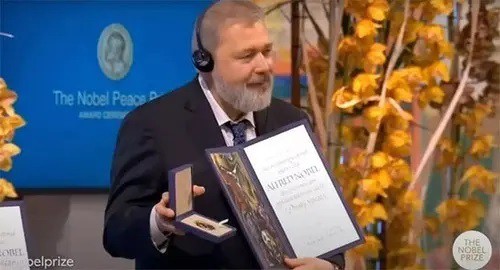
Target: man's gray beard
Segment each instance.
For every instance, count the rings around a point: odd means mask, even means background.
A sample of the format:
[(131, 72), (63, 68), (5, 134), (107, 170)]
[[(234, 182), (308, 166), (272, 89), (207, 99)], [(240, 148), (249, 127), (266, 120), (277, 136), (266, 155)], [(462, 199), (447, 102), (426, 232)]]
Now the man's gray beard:
[(253, 111), (258, 111), (264, 109), (270, 105), (272, 96), (273, 84), (273, 79), (271, 74), (269, 80), (269, 85), (264, 92), (253, 89), (247, 89), (246, 85), (241, 85), (234, 87), (232, 87), (226, 84), (223, 79), (219, 77), (214, 74), (213, 78), (214, 80), (214, 87), (213, 91), (221, 98), (235, 109), (244, 113), (247, 113)]

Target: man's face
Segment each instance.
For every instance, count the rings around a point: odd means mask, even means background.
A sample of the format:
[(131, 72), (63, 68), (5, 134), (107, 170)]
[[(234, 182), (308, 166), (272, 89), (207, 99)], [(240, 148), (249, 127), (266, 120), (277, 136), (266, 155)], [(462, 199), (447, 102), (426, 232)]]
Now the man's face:
[(122, 60), (124, 51), (125, 43), (123, 42), (125, 41), (120, 38), (111, 36), (109, 40), (108, 39), (109, 51), (108, 60), (114, 61), (118, 61)]
[(212, 73), (214, 81), (214, 93), (231, 105), (236, 109), (244, 113), (251, 111), (257, 111), (263, 109), (269, 105), (272, 97), (273, 79), (273, 55), (272, 44), (269, 38), (269, 34), (265, 26), (262, 22), (258, 22), (252, 25), (248, 25), (240, 23), (230, 25), (221, 29), (219, 43), (214, 55), (215, 67)]

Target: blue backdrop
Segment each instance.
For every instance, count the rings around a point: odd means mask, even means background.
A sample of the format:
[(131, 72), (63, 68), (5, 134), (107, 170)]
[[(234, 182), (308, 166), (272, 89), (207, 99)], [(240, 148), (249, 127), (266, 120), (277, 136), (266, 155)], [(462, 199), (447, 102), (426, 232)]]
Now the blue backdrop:
[[(0, 75), (19, 96), (15, 109), (28, 123), (18, 131), (13, 141), (22, 148), (22, 153), (14, 158), (14, 168), (9, 172), (3, 174), (19, 188), (107, 188), (109, 184), (109, 169), (117, 131), (122, 119), (120, 115), (134, 108), (138, 104), (120, 104), (113, 94), (141, 96), (148, 100), (151, 95), (165, 93), (193, 78), (195, 71), (190, 62), (190, 49), (192, 29), (197, 15), (209, 5), (211, 1), (116, 1), (28, 1), (0, 0), (0, 31), (15, 34), (15, 39), (0, 38)], [(120, 23), (129, 31), (133, 44), (133, 63), (127, 77), (117, 81), (107, 78), (99, 66), (97, 55), (98, 40), (104, 28), (113, 23)], [(85, 104), (81, 98), (86, 93), (93, 97), (104, 95), (102, 105)], [(68, 101), (68, 96), (73, 96), (73, 103)], [(100, 111), (100, 118), (90, 119), (84, 117), (97, 117)], [(110, 111), (120, 113), (111, 116)]]

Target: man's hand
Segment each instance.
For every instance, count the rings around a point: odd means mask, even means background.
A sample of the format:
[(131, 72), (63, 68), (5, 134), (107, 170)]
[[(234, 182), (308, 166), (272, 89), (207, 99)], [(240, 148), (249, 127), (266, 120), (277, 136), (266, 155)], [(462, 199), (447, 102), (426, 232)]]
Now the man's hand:
[[(184, 232), (176, 228), (172, 223), (175, 217), (175, 212), (168, 206), (169, 200), (169, 193), (165, 191), (162, 195), (161, 201), (154, 206), (156, 215), (156, 219), (158, 227), (162, 232), (167, 233), (173, 233), (179, 235), (184, 235)], [(194, 197), (204, 194), (205, 188), (201, 186), (193, 185), (193, 191)]]
[(317, 258), (298, 258), (294, 259), (290, 258), (285, 258), (284, 261), (287, 266), (291, 269), (298, 270), (331, 270), (338, 269), (340, 268), (335, 268), (333, 264), (325, 260), (324, 260)]

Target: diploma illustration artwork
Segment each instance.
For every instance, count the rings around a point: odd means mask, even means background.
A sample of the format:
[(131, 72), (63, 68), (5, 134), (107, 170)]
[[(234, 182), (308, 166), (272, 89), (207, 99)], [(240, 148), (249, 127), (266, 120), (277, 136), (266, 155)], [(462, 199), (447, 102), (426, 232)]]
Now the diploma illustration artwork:
[(262, 268), (281, 268), (284, 256), (293, 257), (312, 257), (327, 258), (335, 254), (364, 243), (364, 236), (349, 207), (342, 196), (340, 187), (331, 173), (313, 137), (311, 128), (307, 121), (299, 121), (274, 132), (238, 146), (207, 149), (207, 154), (214, 170), (219, 177), (221, 186), (234, 212), (243, 231), (259, 261)]
[(258, 193), (255, 186), (238, 153), (213, 153), (212, 158), (222, 180), (228, 195), (238, 210), (237, 211), (238, 218), (246, 225), (248, 239), (255, 248), (255, 252), (266, 268), (270, 268), (283, 267), (284, 248), (278, 238), (278, 229), (276, 225), (272, 223), (264, 208)]

